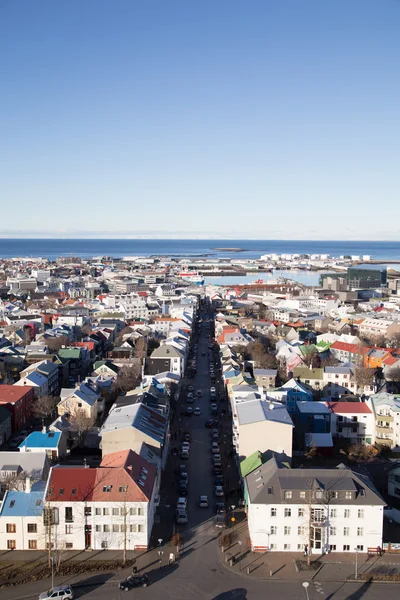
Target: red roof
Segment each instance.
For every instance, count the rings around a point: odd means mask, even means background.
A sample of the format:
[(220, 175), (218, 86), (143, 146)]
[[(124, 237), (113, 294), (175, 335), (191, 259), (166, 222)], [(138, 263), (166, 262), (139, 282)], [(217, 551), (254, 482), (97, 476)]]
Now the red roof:
[(19, 401), (31, 391), (33, 390), (33, 386), (17, 386), (5, 384), (0, 386), (0, 403), (15, 403)]
[(354, 354), (358, 354), (363, 348), (362, 348), (356, 344), (351, 344), (343, 342), (337, 341), (335, 341), (330, 347), (334, 349), (346, 351)]
[(100, 467), (95, 469), (85, 468), (53, 468), (50, 477), (47, 495), (47, 500), (54, 501), (79, 501), (106, 502), (148, 502), (151, 498), (156, 477), (156, 467), (131, 450), (121, 451), (104, 456)]
[(143, 297), (147, 297), (148, 295), (149, 294), (145, 291), (139, 291), (137, 292), (138, 296)]
[(366, 404), (362, 402), (326, 402), (327, 407), (335, 414), (372, 414), (372, 412)]
[(70, 346), (77, 347), (85, 347), (90, 351), (94, 350), (95, 346), (95, 343), (92, 341), (85, 341), (81, 342), (75, 342)]

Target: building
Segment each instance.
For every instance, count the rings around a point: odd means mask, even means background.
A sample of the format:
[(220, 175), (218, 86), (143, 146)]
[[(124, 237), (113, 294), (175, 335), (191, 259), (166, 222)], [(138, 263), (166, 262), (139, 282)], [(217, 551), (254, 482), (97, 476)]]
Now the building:
[(29, 480), (25, 491), (6, 491), (0, 510), (0, 550), (44, 550), (46, 547), (46, 533), (43, 520), (44, 498), (44, 482), (31, 486)]
[(253, 369), (253, 373), (255, 381), (257, 385), (265, 390), (275, 387), (275, 383), (277, 374), (277, 369)]
[(283, 460), (291, 460), (292, 452), (293, 423), (285, 406), (278, 403), (262, 399), (254, 399), (235, 403), (233, 415), (233, 444), (240, 461), (259, 450), (263, 452), (267, 451)]
[(21, 490), (25, 490), (26, 480), (28, 476), (31, 482), (36, 482), (41, 480), (46, 481), (49, 472), (50, 462), (46, 452), (31, 453), (11, 452), (0, 452), (0, 489), (1, 495), (8, 489)]
[(34, 372), (37, 372), (46, 377), (47, 381), (47, 395), (57, 395), (59, 391), (59, 367), (55, 363), (50, 360), (42, 360), (42, 361), (34, 363), (30, 365), (20, 373), (21, 380), (22, 379)]
[(343, 552), (354, 552), (355, 547), (361, 552), (366, 552), (369, 547), (382, 547), (383, 521), (383, 509), (386, 503), (372, 486), (370, 480), (342, 466), (331, 469), (322, 468), (288, 469), (281, 466), (273, 458), (245, 477), (245, 497), (251, 546), (254, 551), (269, 551), (302, 552), (306, 549), (312, 553)]
[(55, 467), (51, 470), (46, 495), (46, 505), (51, 513), (54, 522), (52, 536), (56, 548), (63, 549), (82, 549), (144, 550), (148, 548), (156, 507), (159, 501), (158, 492), (159, 485), (156, 467), (131, 450), (106, 455), (98, 468)]
[(12, 418), (12, 430), (15, 432), (23, 428), (31, 417), (31, 404), (34, 399), (34, 391), (32, 387), (28, 386), (0, 385), (0, 404), (10, 411)]
[(0, 445), (5, 443), (12, 435), (12, 423), (11, 412), (4, 407), (5, 406), (0, 406)]
[(357, 266), (353, 266), (348, 268), (347, 276), (350, 289), (370, 289), (386, 287), (387, 283), (387, 271), (386, 267), (364, 268)]
[(381, 392), (370, 397), (370, 401), (375, 419), (376, 443), (388, 446), (393, 450), (400, 448), (400, 397), (389, 393)]
[(56, 461), (56, 460), (64, 457), (67, 453), (67, 435), (63, 432), (45, 431), (35, 431), (28, 435), (25, 439), (19, 446), (20, 452), (32, 453), (45, 452), (51, 461)]
[(334, 438), (341, 438), (347, 442), (353, 444), (366, 444), (370, 445), (375, 443), (375, 420), (373, 412), (366, 402), (350, 402), (340, 401), (338, 402), (327, 402), (326, 404), (331, 413), (331, 431)]
[(46, 377), (37, 371), (33, 371), (27, 375), (20, 378), (14, 385), (23, 387), (24, 386), (29, 386), (33, 388), (35, 398), (40, 398), (44, 396), (48, 395), (48, 381)]

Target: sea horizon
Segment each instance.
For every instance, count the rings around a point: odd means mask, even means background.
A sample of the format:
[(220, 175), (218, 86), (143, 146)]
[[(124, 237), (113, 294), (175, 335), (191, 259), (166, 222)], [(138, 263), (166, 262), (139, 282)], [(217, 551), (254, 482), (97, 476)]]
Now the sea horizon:
[[(363, 257), (367, 255), (376, 260), (382, 259), (383, 261), (400, 260), (400, 241), (324, 240), (265, 240), (222, 238), (197, 239), (176, 238), (0, 238), (0, 258), (47, 258), (51, 260), (64, 256), (75, 256), (83, 258), (90, 258), (98, 256), (107, 256), (118, 258), (125, 256), (178, 256), (220, 258), (255, 259), (264, 254), (327, 254), (333, 257), (346, 255)], [(224, 248), (241, 250), (236, 252), (231, 250), (223, 251)]]

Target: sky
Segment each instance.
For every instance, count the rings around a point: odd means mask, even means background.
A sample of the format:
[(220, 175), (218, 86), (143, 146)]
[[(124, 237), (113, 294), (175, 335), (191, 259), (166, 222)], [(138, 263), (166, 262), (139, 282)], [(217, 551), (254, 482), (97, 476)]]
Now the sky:
[(4, 0), (0, 2), (0, 237), (44, 237), (153, 237), (234, 237), (241, 239), (400, 239), (400, 0)]

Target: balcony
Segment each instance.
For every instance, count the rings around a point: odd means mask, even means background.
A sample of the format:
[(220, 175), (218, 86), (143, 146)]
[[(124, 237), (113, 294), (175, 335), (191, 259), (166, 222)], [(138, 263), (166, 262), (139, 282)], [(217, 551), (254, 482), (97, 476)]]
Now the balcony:
[(376, 423), (378, 423), (380, 421), (389, 422), (393, 422), (394, 420), (393, 416), (381, 414), (377, 414), (376, 417)]
[(380, 425), (381, 426), (376, 425), (376, 430), (377, 436), (387, 434), (393, 434), (393, 428), (388, 426), (384, 426)]

